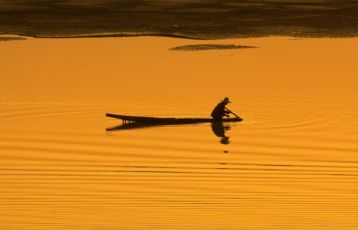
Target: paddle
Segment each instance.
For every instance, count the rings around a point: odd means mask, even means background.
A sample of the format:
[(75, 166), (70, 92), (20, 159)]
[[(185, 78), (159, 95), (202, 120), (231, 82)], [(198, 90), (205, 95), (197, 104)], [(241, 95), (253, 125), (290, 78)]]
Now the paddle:
[(228, 112), (232, 114), (238, 118), (240, 118), (237, 114), (228, 109), (227, 110)]

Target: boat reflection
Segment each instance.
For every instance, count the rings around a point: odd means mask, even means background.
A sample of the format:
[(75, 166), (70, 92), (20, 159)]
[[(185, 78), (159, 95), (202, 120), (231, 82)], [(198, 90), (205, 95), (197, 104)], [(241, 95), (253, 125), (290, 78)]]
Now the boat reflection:
[[(127, 122), (117, 126), (106, 128), (106, 131), (109, 132), (124, 130), (137, 129), (147, 128), (165, 126), (169, 126), (167, 125), (151, 123), (147, 123)], [(220, 137), (220, 143), (224, 144), (226, 145), (230, 143), (229, 138), (229, 136), (226, 136), (226, 131), (230, 130), (231, 128), (229, 124), (223, 122), (218, 121), (214, 122), (211, 122), (211, 128), (213, 133), (218, 137)]]
[(229, 136), (226, 136), (226, 131), (230, 130), (231, 128), (229, 124), (225, 124), (222, 122), (212, 122), (211, 125), (212, 130), (215, 135), (221, 138), (220, 142), (223, 144), (228, 144), (230, 143), (229, 138)]
[(127, 130), (134, 129), (148, 128), (153, 127), (165, 126), (166, 125), (159, 124), (143, 123), (129, 122), (125, 123), (125, 122), (120, 125), (112, 127), (106, 128), (106, 131), (112, 132), (113, 131)]

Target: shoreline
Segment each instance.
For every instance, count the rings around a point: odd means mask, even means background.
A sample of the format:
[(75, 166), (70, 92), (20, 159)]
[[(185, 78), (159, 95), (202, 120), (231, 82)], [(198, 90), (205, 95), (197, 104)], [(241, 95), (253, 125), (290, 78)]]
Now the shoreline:
[(56, 38), (74, 37), (137, 36), (155, 36), (180, 37), (201, 40), (252, 37), (283, 36), (306, 37), (358, 37), (358, 3), (354, 0), (341, 1), (337, 0), (319, 0), (314, 1), (300, 0), (294, 1), (284, 0), (280, 1), (268, 0), (256, 2), (239, 0), (230, 0), (214, 1), (210, 0), (194, 1), (157, 1), (153, 0), (143, 1), (115, 1), (109, 0), (85, 1), (45, 1), (28, 0), (19, 2), (9, 1), (4, 5), (0, 5), (0, 33), (15, 34), (22, 36)]
[(61, 35), (46, 36), (40, 35), (16, 34), (12, 34), (4, 33), (0, 32), (0, 42), (4, 41), (25, 40), (30, 38), (35, 39), (71, 39), (94, 38), (118, 38), (141, 37), (152, 37), (175, 38), (184, 39), (198, 41), (216, 41), (220, 40), (243, 39), (248, 39), (276, 37), (285, 37), (293, 39), (326, 39), (324, 38), (333, 39), (347, 39), (358, 38), (358, 34), (350, 36), (310, 36), (296, 35), (272, 34), (252, 36), (232, 36), (211, 38), (191, 37), (186, 35), (173, 33), (174, 34), (162, 33), (143, 33), (139, 32), (137, 33), (128, 32), (108, 33), (88, 34)]

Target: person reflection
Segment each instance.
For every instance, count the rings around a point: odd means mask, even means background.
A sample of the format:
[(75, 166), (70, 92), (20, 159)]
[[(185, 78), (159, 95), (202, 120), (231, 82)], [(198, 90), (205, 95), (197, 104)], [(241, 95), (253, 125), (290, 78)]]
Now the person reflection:
[(217, 136), (221, 138), (220, 141), (221, 143), (226, 145), (230, 143), (229, 138), (229, 137), (225, 135), (225, 132), (231, 129), (230, 125), (226, 124), (225, 126), (224, 123), (220, 121), (215, 121), (211, 123), (211, 127), (214, 134)]

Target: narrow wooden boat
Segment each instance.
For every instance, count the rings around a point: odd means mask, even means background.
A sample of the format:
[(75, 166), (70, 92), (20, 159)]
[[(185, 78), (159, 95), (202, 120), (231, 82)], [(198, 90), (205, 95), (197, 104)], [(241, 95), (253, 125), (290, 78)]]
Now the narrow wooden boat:
[(198, 123), (219, 122), (238, 122), (243, 120), (243, 119), (239, 117), (231, 118), (224, 118), (221, 120), (215, 120), (212, 118), (174, 118), (170, 117), (164, 118), (156, 117), (134, 116), (121, 115), (117, 114), (106, 113), (106, 116), (112, 118), (120, 119), (125, 123), (149, 124), (163, 124), (161, 125), (170, 124), (193, 124)]

